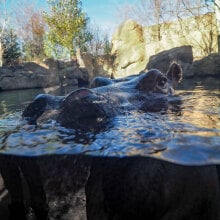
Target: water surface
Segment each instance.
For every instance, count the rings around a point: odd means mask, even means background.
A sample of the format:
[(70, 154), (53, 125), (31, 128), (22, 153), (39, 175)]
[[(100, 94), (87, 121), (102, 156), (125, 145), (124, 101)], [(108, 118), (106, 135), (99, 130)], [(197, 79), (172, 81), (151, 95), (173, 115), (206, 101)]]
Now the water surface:
[(5, 154), (12, 154), (28, 156), (36, 156), (48, 154), (81, 154), (101, 156), (115, 156), (119, 157), (140, 155), (154, 157), (185, 165), (220, 164), (220, 92), (219, 90), (220, 80), (209, 78), (207, 79), (185, 80), (176, 93), (174, 97), (170, 98), (170, 106), (168, 112), (146, 113), (135, 111), (127, 112), (123, 115), (118, 116), (100, 126), (91, 126), (87, 129), (80, 130), (68, 129), (61, 127), (54, 121), (50, 120), (46, 123), (38, 126), (29, 126), (21, 123), (20, 116), (23, 109), (32, 99), (36, 94), (47, 92), (58, 95), (61, 92), (38, 89), (8, 92), (0, 92), (0, 153)]

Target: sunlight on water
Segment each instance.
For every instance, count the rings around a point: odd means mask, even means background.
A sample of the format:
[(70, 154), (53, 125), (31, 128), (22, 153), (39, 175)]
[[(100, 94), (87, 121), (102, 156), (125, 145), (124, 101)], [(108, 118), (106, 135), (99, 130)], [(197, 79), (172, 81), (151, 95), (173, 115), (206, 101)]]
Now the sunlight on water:
[(121, 157), (138, 155), (155, 157), (181, 164), (205, 164), (220, 163), (220, 105), (220, 91), (215, 88), (210, 90), (200, 84), (190, 89), (184, 89), (178, 90), (175, 96), (171, 98), (168, 112), (146, 113), (134, 111), (120, 115), (107, 122), (100, 127), (90, 130), (81, 130), (68, 129), (61, 127), (52, 120), (38, 127), (30, 126), (21, 123), (20, 119), (21, 109), (16, 109), (12, 114), (11, 111), (2, 113), (0, 120), (0, 152), (3, 153), (30, 156), (52, 154), (81, 154), (101, 156), (116, 156)]

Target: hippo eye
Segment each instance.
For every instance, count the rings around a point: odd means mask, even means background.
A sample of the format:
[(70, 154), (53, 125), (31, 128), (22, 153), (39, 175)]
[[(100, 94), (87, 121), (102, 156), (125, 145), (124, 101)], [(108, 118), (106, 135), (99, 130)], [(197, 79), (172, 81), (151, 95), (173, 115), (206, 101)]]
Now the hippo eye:
[(167, 80), (165, 77), (163, 77), (161, 78), (160, 79), (158, 82), (158, 84), (161, 88), (162, 87), (166, 84)]

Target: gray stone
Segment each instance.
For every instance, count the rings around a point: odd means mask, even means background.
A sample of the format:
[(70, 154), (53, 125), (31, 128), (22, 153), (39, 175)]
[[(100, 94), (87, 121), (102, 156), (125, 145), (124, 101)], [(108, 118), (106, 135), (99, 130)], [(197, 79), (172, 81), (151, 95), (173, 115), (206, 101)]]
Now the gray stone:
[(80, 58), (83, 64), (81, 64), (80, 68), (86, 68), (89, 74), (89, 80), (91, 81), (94, 77), (98, 76), (102, 76), (109, 77), (112, 75), (114, 70), (113, 69), (114, 55), (105, 55), (93, 56), (92, 54), (86, 53), (82, 53)]
[(0, 68), (0, 89), (3, 90), (30, 89), (28, 88), (44, 88), (58, 85), (62, 83), (66, 85), (76, 85), (80, 84), (80, 85), (89, 83), (89, 76), (88, 72), (84, 69), (79, 67), (76, 62), (72, 61), (67, 62), (59, 61), (51, 59), (47, 59), (44, 63), (29, 62), (9, 67), (5, 66), (5, 67)]
[(146, 69), (154, 69), (154, 68), (158, 69), (164, 73), (168, 68), (171, 62), (172, 63), (174, 61), (178, 63), (182, 66), (189, 65), (189, 64), (191, 65), (193, 61), (193, 57), (192, 48), (191, 46), (181, 46), (183, 47), (178, 47), (168, 50), (161, 52), (155, 55), (150, 57), (149, 61), (146, 67)]
[(210, 55), (194, 62), (191, 67), (187, 72), (187, 75), (190, 71), (192, 75), (193, 73), (193, 76), (206, 77), (212, 76), (213, 77), (220, 77), (220, 55), (218, 54), (210, 54)]
[(117, 28), (117, 29), (113, 35), (112, 40), (113, 47), (111, 53), (115, 56), (114, 63), (114, 76), (115, 78), (128, 76), (129, 75), (136, 74), (143, 70), (146, 64), (147, 60), (144, 41), (143, 30), (142, 26), (141, 26), (134, 21), (132, 20), (127, 20)]

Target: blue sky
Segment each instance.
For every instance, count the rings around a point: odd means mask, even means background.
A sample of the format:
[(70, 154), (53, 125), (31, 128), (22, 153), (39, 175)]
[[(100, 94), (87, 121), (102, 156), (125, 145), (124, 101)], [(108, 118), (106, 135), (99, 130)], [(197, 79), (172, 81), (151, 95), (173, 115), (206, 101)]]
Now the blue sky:
[(118, 19), (117, 14), (117, 8), (121, 6), (120, 5), (124, 4), (127, 2), (133, 2), (135, 1), (121, 0), (82, 0), (83, 8), (87, 14), (90, 18), (92, 23), (98, 24), (103, 30), (108, 30), (112, 32), (120, 22), (120, 19)]
[[(117, 15), (117, 8), (121, 6), (126, 3), (133, 3), (136, 1), (134, 0), (82, 0), (82, 6), (83, 10), (87, 13), (88, 17), (90, 18), (91, 24), (94, 24), (98, 26), (106, 32), (107, 31), (111, 34), (115, 29), (120, 22), (121, 21)], [(20, 5), (24, 5), (26, 3), (36, 5), (33, 7), (38, 7), (44, 10), (46, 9), (47, 5), (47, 1), (45, 0), (31, 0), (33, 1), (25, 0), (6, 0), (8, 7), (8, 9), (12, 9), (15, 5), (17, 5), (18, 9)], [(2, 3), (2, 0), (0, 0), (0, 7)]]

